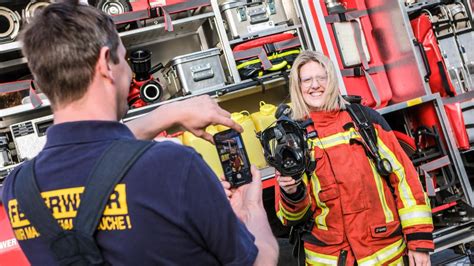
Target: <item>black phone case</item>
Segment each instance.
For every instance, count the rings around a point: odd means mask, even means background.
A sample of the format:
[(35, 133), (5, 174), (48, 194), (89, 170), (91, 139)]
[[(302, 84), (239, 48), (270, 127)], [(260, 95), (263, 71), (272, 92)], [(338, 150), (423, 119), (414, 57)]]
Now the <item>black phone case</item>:
[[(243, 140), (239, 132), (231, 129), (220, 132), (216, 133), (214, 136), (214, 140), (220, 162), (224, 172), (225, 178), (231, 185), (233, 187), (238, 187), (245, 184), (252, 182), (252, 176), (250, 170), (250, 164)], [(239, 152), (235, 153), (229, 152), (230, 153), (222, 152), (226, 141), (231, 139), (239, 139), (242, 148), (237, 148)], [(224, 160), (223, 159), (226, 155), (230, 155), (228, 159)], [(229, 150), (233, 150), (232, 149), (229, 145)], [(239, 166), (243, 161), (243, 165)], [(242, 162), (239, 162), (240, 159)]]

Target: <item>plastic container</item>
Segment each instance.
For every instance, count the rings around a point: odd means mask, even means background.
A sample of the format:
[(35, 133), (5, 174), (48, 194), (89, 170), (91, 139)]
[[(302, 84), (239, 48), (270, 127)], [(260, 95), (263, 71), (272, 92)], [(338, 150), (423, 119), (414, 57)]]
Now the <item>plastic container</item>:
[[(223, 176), (223, 170), (219, 160), (218, 154), (215, 146), (209, 142), (201, 138), (194, 136), (191, 132), (185, 131), (182, 137), (183, 144), (187, 146), (193, 147), (203, 158), (205, 161), (211, 168), (218, 177)], [(209, 126), (205, 131), (213, 135), (218, 132), (217, 128), (214, 126)]]
[(253, 122), (258, 133), (262, 131), (268, 127), (275, 121), (276, 121), (275, 114), (276, 110), (276, 106), (271, 104), (267, 104), (263, 101), (260, 101), (260, 107), (259, 112), (252, 113), (251, 116)]
[[(249, 159), (250, 163), (253, 164), (259, 168), (263, 168), (267, 165), (263, 154), (263, 149), (259, 141), (256, 136), (256, 129), (248, 111), (242, 111), (240, 112), (235, 112), (231, 114), (231, 119), (243, 127), (244, 130), (241, 134)], [(218, 126), (218, 131), (223, 131), (228, 129), (228, 127), (222, 126)]]

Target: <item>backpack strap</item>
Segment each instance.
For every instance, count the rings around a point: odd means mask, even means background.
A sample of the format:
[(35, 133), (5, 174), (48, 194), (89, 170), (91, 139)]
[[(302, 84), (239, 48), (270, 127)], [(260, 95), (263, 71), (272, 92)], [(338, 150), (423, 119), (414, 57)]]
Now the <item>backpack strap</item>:
[[(368, 119), (367, 112), (363, 109), (361, 105), (356, 103), (352, 103), (346, 106), (347, 110), (349, 113), (356, 126), (356, 128), (363, 140), (363, 145), (365, 149), (369, 155), (373, 160), (376, 168), (378, 172), (381, 176), (386, 177), (392, 173), (393, 169), (391, 163), (387, 159), (380, 156), (379, 149), (377, 143), (377, 137), (375, 129), (373, 122)], [(388, 183), (389, 187), (391, 187), (389, 181)]]
[(42, 199), (36, 180), (34, 169), (35, 159), (25, 163), (18, 173), (14, 183), (15, 195), (22, 211), (25, 213), (30, 222), (47, 242), (56, 259), (60, 265), (73, 265), (77, 266), (88, 265), (102, 265), (106, 264), (93, 236), (111, 193), (117, 184), (125, 175), (134, 163), (154, 142), (140, 141), (124, 141), (120, 140), (113, 143), (102, 155), (95, 165), (86, 182), (84, 191), (74, 223), (74, 229), (69, 231), (63, 230), (54, 218)]
[(357, 128), (360, 132), (359, 132), (364, 140), (368, 145), (375, 144), (374, 147), (368, 147), (371, 149), (371, 153), (378, 153), (376, 132), (373, 124), (367, 117), (366, 113), (360, 104), (353, 103), (346, 106), (347, 110), (349, 113)]

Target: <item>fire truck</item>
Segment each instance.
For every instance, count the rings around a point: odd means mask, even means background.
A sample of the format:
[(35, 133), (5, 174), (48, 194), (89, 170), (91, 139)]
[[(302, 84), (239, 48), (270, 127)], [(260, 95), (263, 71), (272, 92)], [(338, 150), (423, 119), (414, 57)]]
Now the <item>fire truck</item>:
[[(204, 94), (214, 97), (224, 109), (245, 116), (258, 118), (266, 109), (288, 101), (288, 73), (294, 59), (301, 50), (315, 50), (328, 56), (338, 68), (337, 77), (341, 94), (361, 96), (364, 105), (374, 108), (386, 119), (418, 171), (420, 179), (430, 200), (434, 224), (435, 253), (450, 249), (469, 256), (473, 264), (474, 224), (474, 39), (472, 0), (176, 0), (98, 0), (85, 2), (111, 15), (127, 50), (134, 75), (128, 100), (131, 108), (124, 120), (130, 121), (164, 104)], [(21, 52), (21, 44), (16, 37), (26, 23), (34, 23), (33, 15), (54, 1), (41, 0), (3, 1), (0, 5), (0, 185), (13, 168), (36, 155), (42, 148), (47, 137), (46, 130), (52, 123), (52, 115), (47, 98), (36, 88)], [(259, 167), (263, 177), (263, 194), (269, 220), (276, 236), (285, 237), (289, 231), (275, 218), (274, 203), (275, 169), (257, 161), (259, 149), (253, 149), (249, 157)], [(4, 208), (0, 201), (0, 265), (28, 265), (10, 227)], [(207, 154), (202, 142), (194, 145), (218, 176), (220, 170), (211, 153)], [(178, 137), (186, 145), (193, 146), (186, 133), (170, 132), (161, 135)], [(262, 130), (254, 123), (256, 131)]]

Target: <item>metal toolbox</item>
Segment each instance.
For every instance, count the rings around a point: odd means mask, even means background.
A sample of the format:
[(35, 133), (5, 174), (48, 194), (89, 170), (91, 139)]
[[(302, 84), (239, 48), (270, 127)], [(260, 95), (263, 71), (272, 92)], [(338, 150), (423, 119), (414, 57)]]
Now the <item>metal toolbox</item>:
[(176, 57), (167, 63), (163, 72), (169, 92), (173, 95), (184, 95), (196, 93), (200, 91), (208, 91), (221, 86), (225, 85), (225, 77), (223, 68), (219, 56), (221, 51), (217, 48), (207, 50), (193, 53)]
[(225, 19), (226, 27), (229, 34), (232, 39), (243, 38), (254, 35), (260, 32), (277, 27), (288, 27), (288, 20), (283, 5), (282, 0), (265, 0), (263, 1), (255, 1), (248, 3), (245, 1), (224, 1), (220, 5), (220, 9)]

